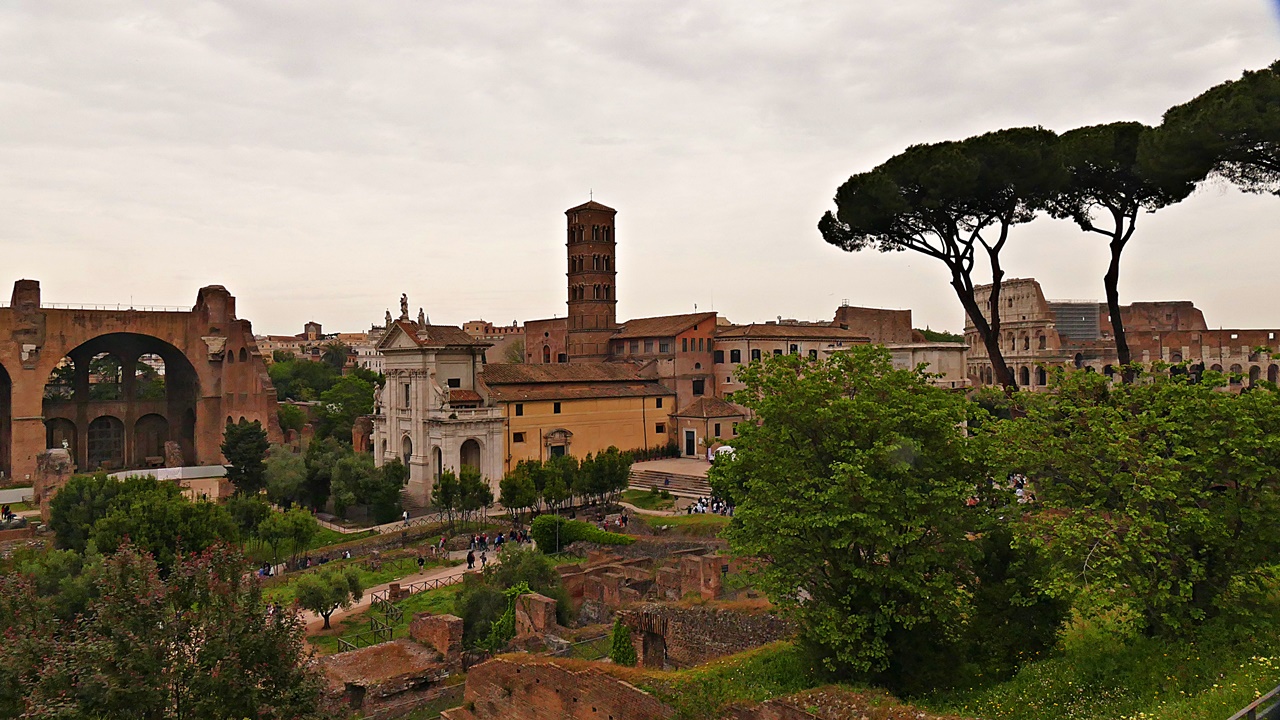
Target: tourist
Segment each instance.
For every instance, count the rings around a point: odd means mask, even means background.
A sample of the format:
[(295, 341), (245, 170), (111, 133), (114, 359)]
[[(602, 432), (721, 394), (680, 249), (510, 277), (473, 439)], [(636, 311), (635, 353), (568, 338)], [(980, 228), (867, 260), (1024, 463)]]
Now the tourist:
[(468, 569), (474, 569), (475, 561), (475, 555), (474, 550), (469, 550), (466, 558), (467, 562)]
[(402, 511), (402, 517), (403, 525), (407, 527), (409, 524), (409, 514), (407, 510)]
[(425, 569), (425, 558), (421, 553), (417, 557), (417, 563), (420, 573)]
[(480, 556), (481, 566), (483, 570), (487, 564), (487, 556), (486, 552), (482, 551)]

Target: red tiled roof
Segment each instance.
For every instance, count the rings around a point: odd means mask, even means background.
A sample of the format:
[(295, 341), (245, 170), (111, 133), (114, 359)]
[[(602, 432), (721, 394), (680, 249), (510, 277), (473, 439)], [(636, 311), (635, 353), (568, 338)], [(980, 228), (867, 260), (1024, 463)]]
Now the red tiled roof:
[(655, 381), (621, 383), (577, 383), (517, 384), (490, 386), (490, 395), (495, 401), (502, 402), (548, 400), (566, 400), (600, 398), (643, 397), (674, 397), (677, 393)]
[(704, 396), (679, 411), (672, 413), (672, 417), (695, 418), (707, 418), (744, 417), (748, 416), (748, 410), (719, 398)]
[(580, 205), (566, 210), (566, 214), (571, 212), (585, 210), (597, 210), (617, 213), (615, 210), (592, 200)]
[(712, 312), (644, 318), (637, 318), (626, 321), (614, 337), (619, 339), (653, 337), (673, 337), (704, 321), (715, 323), (716, 313)]
[(586, 362), (580, 363), (535, 364), (487, 364), (482, 374), (485, 382), (488, 386), (511, 384), (562, 383), (587, 382), (619, 382), (643, 380), (638, 374), (638, 368), (634, 364), (622, 362)]
[(398, 329), (421, 347), (462, 346), (482, 345), (486, 346), (490, 344), (477, 340), (458, 327), (430, 325), (418, 326), (415, 322), (404, 320), (397, 320), (392, 323), (391, 327), (378, 344), (379, 349), (385, 348)]
[(723, 326), (717, 330), (716, 337), (720, 339), (755, 338), (785, 339), (789, 338), (827, 340), (857, 343), (870, 343), (870, 338), (855, 331), (833, 326), (762, 324)]
[(476, 402), (482, 402), (483, 398), (478, 393), (473, 390), (463, 389), (450, 389), (449, 394), (449, 403)]

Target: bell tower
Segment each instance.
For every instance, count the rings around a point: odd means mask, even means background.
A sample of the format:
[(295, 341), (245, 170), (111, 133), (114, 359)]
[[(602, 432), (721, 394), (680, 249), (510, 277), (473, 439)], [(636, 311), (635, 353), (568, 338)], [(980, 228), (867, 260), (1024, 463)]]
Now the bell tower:
[(567, 210), (567, 240), (568, 280), (567, 351), (570, 361), (602, 361), (607, 358), (610, 339), (616, 330), (615, 210), (593, 201)]

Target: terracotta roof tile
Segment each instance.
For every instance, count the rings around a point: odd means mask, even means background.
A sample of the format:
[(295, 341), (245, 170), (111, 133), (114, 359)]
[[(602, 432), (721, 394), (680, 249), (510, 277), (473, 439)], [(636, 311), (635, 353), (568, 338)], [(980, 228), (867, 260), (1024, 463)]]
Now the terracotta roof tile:
[(747, 409), (728, 402), (716, 397), (704, 396), (679, 411), (672, 413), (672, 417), (700, 418), (746, 417), (750, 413)]
[(449, 403), (474, 402), (482, 402), (483, 398), (474, 390), (462, 389), (450, 389), (449, 394)]
[(832, 326), (761, 324), (754, 323), (746, 325), (737, 325), (722, 327), (717, 330), (716, 337), (720, 339), (755, 338), (785, 339), (787, 338), (828, 340), (856, 343), (868, 343), (871, 339), (855, 331)]
[(391, 337), (395, 334), (397, 329), (413, 340), (418, 346), (423, 347), (490, 345), (491, 344), (477, 340), (458, 327), (430, 325), (418, 326), (415, 322), (404, 320), (397, 320), (392, 323), (391, 327), (378, 344), (379, 348), (385, 347)]
[(483, 373), (484, 382), (490, 387), (505, 384), (555, 383), (576, 382), (618, 382), (644, 379), (639, 376), (637, 366), (631, 363), (621, 362), (588, 362), (583, 363), (533, 364), (487, 364)]
[(566, 214), (571, 212), (585, 210), (597, 210), (609, 212), (615, 212), (617, 211), (593, 200), (578, 206), (566, 210)]
[(651, 337), (673, 337), (704, 321), (715, 323), (716, 313), (712, 312), (644, 318), (637, 318), (626, 321), (614, 337), (619, 339)]

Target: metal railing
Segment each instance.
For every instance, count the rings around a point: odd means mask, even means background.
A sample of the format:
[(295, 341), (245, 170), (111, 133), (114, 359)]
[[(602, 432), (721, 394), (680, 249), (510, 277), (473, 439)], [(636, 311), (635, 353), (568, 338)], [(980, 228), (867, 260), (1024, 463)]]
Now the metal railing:
[[(404, 611), (390, 600), (390, 588), (383, 590), (370, 593), (372, 611), (383, 614), (381, 616), (370, 614), (370, 629), (350, 636), (338, 636), (337, 641), (340, 653), (393, 640), (398, 624), (404, 619)], [(400, 590), (407, 596), (422, 592), (441, 588), (461, 582), (465, 572), (454, 575), (416, 582), (400, 586)]]
[[(465, 571), (452, 575), (439, 578), (429, 579), (407, 584), (400, 585), (400, 591), (406, 596), (437, 589), (460, 583), (465, 575)], [(380, 602), (385, 603), (390, 603), (390, 588), (370, 593), (371, 603), (376, 604)]]
[(1280, 719), (1280, 687), (1276, 687), (1253, 702), (1232, 716), (1228, 720), (1275, 720)]
[[(121, 312), (129, 311), (142, 312), (178, 312), (189, 313), (193, 311), (191, 307), (150, 305), (146, 306), (137, 306), (125, 303), (105, 304), (52, 303), (47, 302), (40, 302), (39, 309), (87, 310)], [(0, 308), (6, 308), (11, 307), (11, 303), (6, 301), (0, 301)]]

